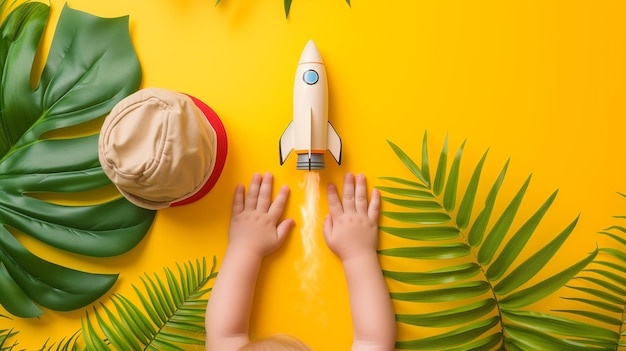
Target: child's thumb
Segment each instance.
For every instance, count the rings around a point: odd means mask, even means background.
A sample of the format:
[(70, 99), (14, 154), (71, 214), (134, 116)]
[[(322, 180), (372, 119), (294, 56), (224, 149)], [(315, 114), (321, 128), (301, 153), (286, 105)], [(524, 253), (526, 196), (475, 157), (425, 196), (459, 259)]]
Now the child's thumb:
[(332, 218), (330, 214), (327, 214), (324, 219), (323, 225), (322, 230), (323, 228), (323, 233), (325, 240), (328, 240), (328, 238), (333, 228), (333, 223)]
[(294, 227), (295, 223), (294, 219), (288, 218), (280, 222), (278, 226), (277, 227), (277, 233), (278, 237), (281, 242), (285, 239), (290, 230)]

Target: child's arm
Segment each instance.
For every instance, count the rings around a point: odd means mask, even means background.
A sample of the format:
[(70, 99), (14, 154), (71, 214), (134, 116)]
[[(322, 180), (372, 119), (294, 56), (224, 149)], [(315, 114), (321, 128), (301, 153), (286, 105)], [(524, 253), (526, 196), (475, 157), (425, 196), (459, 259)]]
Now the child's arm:
[(380, 193), (374, 188), (369, 206), (367, 200), (367, 191), (365, 177), (360, 174), (355, 177), (349, 172), (344, 178), (343, 203), (339, 198), (336, 187), (331, 183), (328, 188), (328, 199), (330, 214), (326, 216), (323, 228), (324, 236), (328, 246), (342, 261), (348, 287), (354, 332), (353, 351), (390, 351), (395, 349), (395, 317), (389, 294), (381, 270), (377, 255), (378, 233), (378, 218), (380, 206)]
[(238, 185), (235, 191), (229, 233), (229, 244), (208, 303), (206, 317), (207, 351), (235, 351), (249, 342), (248, 332), (251, 309), (257, 277), (263, 258), (280, 247), (294, 223), (292, 219), (279, 220), (283, 213), (289, 192), (285, 185), (281, 188), (274, 202), (271, 202), (273, 176), (267, 172), (263, 178), (259, 173), (253, 176), (246, 197), (243, 185)]

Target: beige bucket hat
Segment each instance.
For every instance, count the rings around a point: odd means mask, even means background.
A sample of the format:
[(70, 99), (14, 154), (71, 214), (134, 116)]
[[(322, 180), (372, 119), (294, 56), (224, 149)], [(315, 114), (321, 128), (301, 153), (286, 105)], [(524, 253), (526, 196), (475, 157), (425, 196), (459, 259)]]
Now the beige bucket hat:
[(213, 110), (197, 99), (185, 94), (158, 88), (145, 88), (131, 95), (119, 102), (105, 119), (99, 137), (99, 160), (103, 170), (124, 197), (137, 206), (154, 210), (191, 203), (199, 199), (211, 190), (221, 173), (226, 159), (227, 145), (226, 134), (222, 123)]

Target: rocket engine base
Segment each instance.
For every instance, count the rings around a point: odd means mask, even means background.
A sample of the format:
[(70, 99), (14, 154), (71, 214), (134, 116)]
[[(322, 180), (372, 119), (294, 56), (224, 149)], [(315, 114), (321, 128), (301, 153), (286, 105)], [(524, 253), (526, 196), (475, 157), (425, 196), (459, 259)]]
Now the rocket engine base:
[(296, 170), (323, 170), (325, 167), (324, 158), (324, 154), (311, 154), (309, 159), (309, 154), (298, 154), (297, 157)]

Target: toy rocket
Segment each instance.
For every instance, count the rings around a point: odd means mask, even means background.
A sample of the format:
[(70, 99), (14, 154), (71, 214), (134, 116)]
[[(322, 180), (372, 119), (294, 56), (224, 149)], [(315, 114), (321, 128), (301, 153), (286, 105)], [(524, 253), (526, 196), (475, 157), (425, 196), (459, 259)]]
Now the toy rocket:
[(301, 55), (296, 72), (294, 86), (293, 119), (282, 134), (279, 144), (281, 166), (294, 149), (297, 156), (296, 170), (321, 170), (325, 168), (324, 153), (328, 150), (338, 164), (341, 164), (341, 158), (342, 146), (341, 139), (328, 120), (328, 100), (327, 81), (325, 67), (318, 50), (313, 41), (309, 40)]

